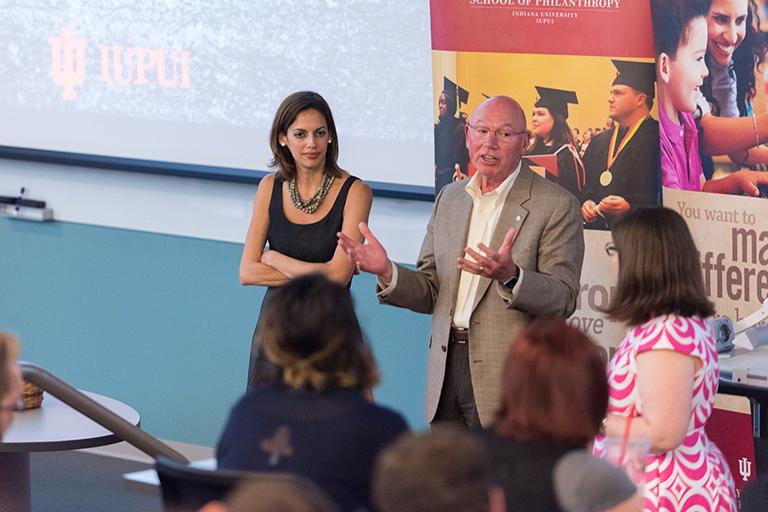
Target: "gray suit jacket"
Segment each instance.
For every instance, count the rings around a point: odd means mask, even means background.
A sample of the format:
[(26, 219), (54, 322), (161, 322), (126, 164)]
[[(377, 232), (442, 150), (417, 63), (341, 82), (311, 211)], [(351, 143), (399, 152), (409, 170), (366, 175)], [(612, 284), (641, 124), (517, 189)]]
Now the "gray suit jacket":
[[(481, 422), (485, 427), (491, 423), (499, 402), (501, 372), (509, 344), (519, 329), (534, 317), (567, 317), (574, 311), (579, 290), (584, 249), (583, 228), (579, 204), (571, 194), (561, 187), (538, 176), (524, 164), (509, 193), (495, 229), (490, 247), (497, 251), (508, 229), (515, 226), (517, 234), (511, 249), (513, 259), (525, 272), (514, 296), (505, 287), (490, 279), (481, 278), (470, 320), (469, 339), (470, 370), (476, 404)], [(436, 411), (445, 375), (447, 348), (459, 281), (460, 272), (457, 268), (457, 258), (463, 255), (472, 209), (472, 200), (465, 189), (465, 183), (460, 182), (446, 186), (436, 198), (415, 271), (399, 265), (396, 286), (385, 296), (379, 296), (381, 302), (433, 315), (429, 349), (425, 418), (431, 423)]]

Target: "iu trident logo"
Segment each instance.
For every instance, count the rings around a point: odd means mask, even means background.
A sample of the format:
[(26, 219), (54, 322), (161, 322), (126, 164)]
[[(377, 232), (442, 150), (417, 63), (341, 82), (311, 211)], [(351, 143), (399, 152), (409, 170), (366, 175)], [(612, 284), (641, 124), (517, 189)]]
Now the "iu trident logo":
[(738, 460), (739, 466), (739, 473), (743, 480), (743, 481), (747, 481), (752, 474), (751, 469), (751, 461), (746, 458), (747, 457), (743, 457)]
[(61, 30), (60, 36), (51, 37), (49, 41), (51, 48), (51, 67), (53, 79), (57, 85), (63, 87), (62, 98), (68, 101), (74, 101), (77, 96), (75, 88), (83, 85), (85, 78), (85, 50), (88, 42), (84, 39), (77, 37), (73, 28), (66, 27)]

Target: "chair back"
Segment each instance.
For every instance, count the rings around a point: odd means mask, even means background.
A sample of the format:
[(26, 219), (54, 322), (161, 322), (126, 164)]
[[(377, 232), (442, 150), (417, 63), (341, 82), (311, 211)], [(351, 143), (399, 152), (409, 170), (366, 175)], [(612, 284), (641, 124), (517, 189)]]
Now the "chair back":
[(159, 457), (156, 461), (155, 467), (160, 483), (164, 508), (165, 512), (181, 512), (196, 511), (210, 501), (215, 500), (223, 500), (236, 485), (240, 481), (248, 477), (252, 473), (235, 471), (212, 470), (193, 467), (175, 462), (165, 457)]
[[(299, 510), (306, 510), (316, 512), (339, 512), (339, 508), (328, 495), (312, 482), (303, 477), (287, 473), (272, 473), (225, 470), (213, 470), (193, 467), (161, 457), (156, 460), (155, 467), (160, 481), (164, 508), (165, 512), (196, 512), (207, 503), (214, 500), (225, 501), (241, 483), (249, 482), (247, 486), (242, 487), (238, 492), (242, 495), (244, 490), (248, 510), (272, 511)], [(285, 500), (283, 494), (291, 495), (293, 499)]]

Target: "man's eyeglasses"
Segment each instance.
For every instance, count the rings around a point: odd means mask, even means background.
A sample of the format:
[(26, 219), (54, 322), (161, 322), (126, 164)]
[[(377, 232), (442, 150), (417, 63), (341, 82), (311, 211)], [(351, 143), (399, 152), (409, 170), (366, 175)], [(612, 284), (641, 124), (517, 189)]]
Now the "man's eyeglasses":
[(619, 253), (618, 248), (612, 243), (614, 242), (609, 242), (605, 244), (605, 251), (607, 255), (612, 257), (614, 255)]
[(494, 130), (482, 125), (469, 125), (471, 131), (474, 137), (482, 141), (486, 141), (490, 136), (491, 132), (495, 135), (500, 144), (509, 144), (513, 143), (516, 136), (527, 133), (527, 130), (519, 131), (516, 132), (510, 129), (505, 128)]

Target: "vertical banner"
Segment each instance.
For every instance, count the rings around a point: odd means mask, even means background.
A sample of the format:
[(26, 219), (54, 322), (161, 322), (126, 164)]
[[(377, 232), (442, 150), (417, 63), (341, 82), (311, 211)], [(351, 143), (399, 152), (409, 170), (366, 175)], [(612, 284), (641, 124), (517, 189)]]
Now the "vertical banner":
[(717, 313), (737, 321), (759, 310), (768, 296), (768, 202), (764, 201), (768, 193), (768, 147), (757, 143), (761, 138), (758, 128), (768, 115), (764, 60), (768, 49), (768, 41), (764, 31), (767, 14), (763, 0), (714, 0), (707, 11), (680, 11), (678, 20), (664, 14), (653, 18), (659, 35), (656, 50), (659, 72), (660, 139), (664, 205), (679, 212), (687, 222), (697, 245), (708, 296), (715, 304)]
[[(713, 0), (710, 5), (692, 2), (672, 11), (654, 1), (653, 23), (659, 100), (661, 162), (664, 205), (680, 213), (687, 222), (697, 246), (707, 295), (714, 303), (718, 314), (729, 317), (741, 329), (764, 323), (768, 301), (768, 201), (768, 147), (760, 143), (768, 138), (763, 127), (768, 120), (764, 63), (768, 47), (764, 21), (767, 14), (763, 0)], [(754, 454), (747, 406), (740, 421), (735, 411), (720, 412), (728, 423), (718, 434), (713, 435), (728, 459), (738, 496), (756, 475)], [(753, 351), (738, 348), (720, 358), (721, 378), (764, 388), (766, 379), (766, 353), (763, 347)], [(764, 329), (746, 330), (750, 344), (766, 343)], [(739, 421), (746, 423), (739, 432)]]
[(660, 193), (658, 117), (655, 105), (653, 45), (649, 2), (621, 0), (431, 0), (431, 7), (435, 117), (435, 181), (437, 191), (450, 182), (471, 177), (475, 173), (465, 150), (464, 129), (472, 111), (489, 96), (508, 95), (518, 101), (528, 115), (528, 129), (534, 134), (525, 161), (534, 171), (568, 189), (583, 206), (586, 248), (578, 306), (569, 322), (597, 339), (607, 350), (622, 339), (626, 326), (606, 320), (599, 310), (609, 304), (614, 278), (605, 246), (610, 239), (609, 227), (618, 216), (635, 206), (659, 204)]

